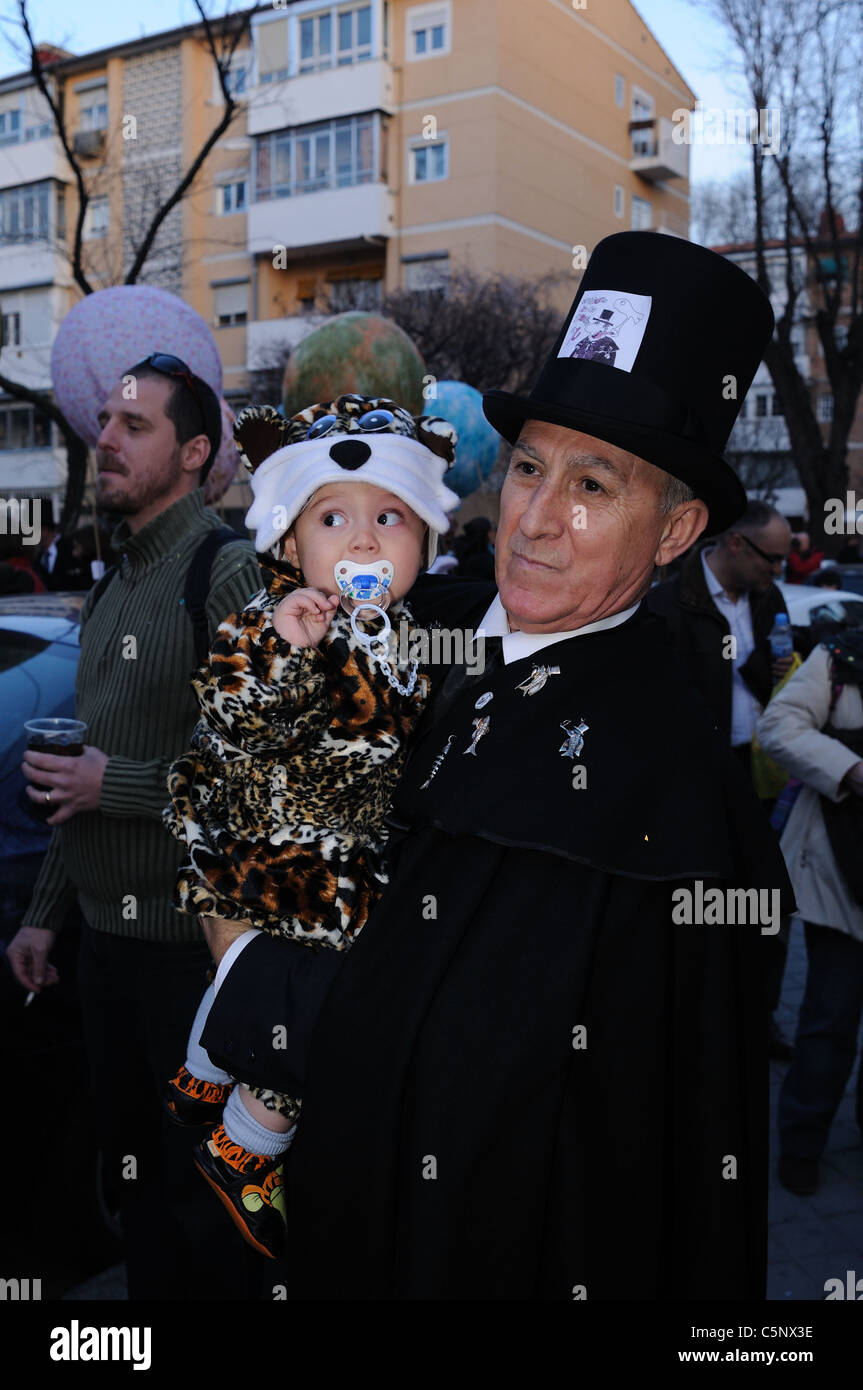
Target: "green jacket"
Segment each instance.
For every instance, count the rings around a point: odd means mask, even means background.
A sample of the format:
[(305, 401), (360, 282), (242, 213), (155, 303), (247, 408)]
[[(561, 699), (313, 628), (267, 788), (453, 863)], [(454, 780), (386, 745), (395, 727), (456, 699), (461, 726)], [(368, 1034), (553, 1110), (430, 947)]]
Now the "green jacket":
[[(176, 911), (171, 902), (183, 850), (162, 825), (161, 814), (168, 802), (167, 777), (169, 766), (186, 749), (199, 712), (189, 679), (195, 666), (193, 629), (182, 602), (188, 566), (204, 535), (223, 524), (218, 514), (205, 508), (200, 488), (172, 505), (132, 536), (125, 521), (117, 528), (111, 543), (120, 554), (119, 571), (94, 608), (91, 591), (81, 613), (81, 653), (76, 682), (76, 715), (88, 725), (84, 741), (107, 754), (99, 811), (79, 813), (55, 829), (23, 924), (59, 930), (77, 894), (83, 916), (94, 929), (148, 940), (175, 941), (199, 939), (197, 920)], [(213, 562), (207, 616), (211, 640), (224, 617), (243, 608), (249, 597), (261, 588), (262, 581), (252, 542), (236, 542), (219, 549)]]

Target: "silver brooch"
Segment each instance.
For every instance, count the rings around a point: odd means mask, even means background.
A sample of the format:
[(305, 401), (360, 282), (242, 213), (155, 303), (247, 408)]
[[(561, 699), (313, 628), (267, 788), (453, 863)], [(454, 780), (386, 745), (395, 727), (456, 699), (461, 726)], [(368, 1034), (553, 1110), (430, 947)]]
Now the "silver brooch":
[(420, 790), (427, 789), (431, 781), (438, 771), (456, 736), (455, 734), (451, 734), (447, 740), (446, 744), (439, 755), (435, 759), (428, 777), (424, 783), (420, 785)]
[(583, 737), (590, 727), (582, 720), (573, 728), (571, 721), (565, 720), (560, 724), (560, 728), (564, 730), (566, 737), (558, 751), (564, 757), (574, 758), (580, 755), (582, 751), (584, 741)]
[(560, 668), (556, 666), (540, 666), (534, 665), (531, 675), (515, 687), (526, 696), (532, 696), (543, 688), (549, 676), (560, 674)]
[(486, 734), (490, 725), (490, 716), (486, 715), (478, 719), (473, 720), (474, 733), (469, 747), (463, 751), (466, 754), (472, 754), (476, 757), (476, 746), (482, 736)]

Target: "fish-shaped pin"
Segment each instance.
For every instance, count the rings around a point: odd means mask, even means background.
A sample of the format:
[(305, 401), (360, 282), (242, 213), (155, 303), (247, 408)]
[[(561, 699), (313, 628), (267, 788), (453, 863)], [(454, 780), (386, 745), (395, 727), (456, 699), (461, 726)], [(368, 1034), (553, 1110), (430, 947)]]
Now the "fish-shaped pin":
[(474, 733), (469, 747), (464, 750), (464, 754), (471, 754), (476, 755), (476, 746), (481, 737), (487, 733), (491, 721), (490, 716), (487, 715), (473, 720)]

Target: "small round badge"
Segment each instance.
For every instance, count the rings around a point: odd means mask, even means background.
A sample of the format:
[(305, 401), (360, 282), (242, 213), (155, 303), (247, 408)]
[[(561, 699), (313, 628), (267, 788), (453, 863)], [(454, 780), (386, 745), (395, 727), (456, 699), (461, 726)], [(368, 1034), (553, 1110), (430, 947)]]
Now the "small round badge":
[(475, 702), (475, 709), (481, 709), (493, 699), (493, 692), (484, 692)]

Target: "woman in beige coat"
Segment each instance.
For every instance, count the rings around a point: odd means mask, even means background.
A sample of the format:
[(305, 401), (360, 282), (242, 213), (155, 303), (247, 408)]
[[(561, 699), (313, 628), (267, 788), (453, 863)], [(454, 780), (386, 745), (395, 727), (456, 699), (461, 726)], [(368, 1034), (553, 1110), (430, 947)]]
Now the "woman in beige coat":
[[(756, 730), (762, 749), (803, 784), (780, 842), (804, 923), (808, 960), (807, 979), (791, 1064), (781, 1089), (778, 1116), (781, 1145), (778, 1176), (787, 1188), (802, 1195), (815, 1191), (818, 1180), (818, 1163), (832, 1122), (854, 1066), (863, 1001), (863, 908), (855, 899), (831, 847), (821, 806), (821, 795), (838, 804), (850, 796), (863, 796), (863, 759), (839, 737), (847, 731), (863, 730), (863, 700), (857, 681), (863, 681), (863, 629), (818, 646), (762, 714)], [(857, 1121), (863, 1130), (863, 1066), (857, 1086)]]

